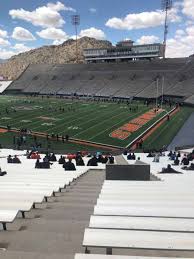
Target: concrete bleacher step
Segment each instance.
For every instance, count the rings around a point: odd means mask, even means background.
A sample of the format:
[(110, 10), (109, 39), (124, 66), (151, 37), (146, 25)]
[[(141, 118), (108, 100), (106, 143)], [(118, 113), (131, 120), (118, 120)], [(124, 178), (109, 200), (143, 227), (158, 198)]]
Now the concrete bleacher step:
[[(44, 259), (48, 258), (57, 259), (65, 258), (70, 259), (74, 259), (74, 254), (78, 252), (83, 253), (82, 243), (85, 227), (88, 227), (90, 216), (93, 212), (94, 202), (97, 198), (101, 189), (104, 178), (104, 172), (97, 173), (92, 171), (79, 179), (75, 185), (68, 189), (68, 192), (65, 192), (49, 199), (49, 202), (44, 204), (43, 208), (34, 209), (27, 214), (27, 219), (16, 219), (12, 225), (9, 224), (7, 232), (0, 232), (0, 245), (2, 242), (2, 248), (4, 248), (3, 244), (7, 243), (7, 244), (3, 252), (0, 248), (0, 258), (4, 259), (25, 259)], [(87, 190), (90, 188), (83, 188), (91, 184), (93, 192)], [(79, 182), (83, 183), (83, 187), (79, 188)]]
[(65, 254), (65, 258), (63, 254), (45, 254), (33, 252), (29, 252), (15, 251), (0, 251), (0, 258), (3, 259), (65, 259), (72, 259), (75, 257), (71, 254)]

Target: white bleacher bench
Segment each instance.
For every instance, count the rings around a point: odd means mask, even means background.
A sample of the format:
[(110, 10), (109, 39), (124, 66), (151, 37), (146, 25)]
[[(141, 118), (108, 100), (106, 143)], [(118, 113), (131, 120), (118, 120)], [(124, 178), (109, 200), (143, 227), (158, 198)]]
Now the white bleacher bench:
[(139, 195), (135, 195), (135, 197), (131, 195), (115, 194), (100, 194), (99, 197), (99, 199), (107, 200), (111, 200), (132, 201), (145, 201), (153, 200), (158, 201), (163, 201), (165, 200), (169, 202), (170, 201), (187, 201), (194, 202), (194, 196), (188, 195), (185, 196), (173, 195), (164, 196), (159, 194), (160, 195), (154, 194), (156, 195), (142, 195), (144, 194)]
[(33, 206), (33, 202), (31, 201), (19, 201), (15, 200), (14, 202), (14, 200), (10, 201), (6, 200), (4, 201), (0, 201), (0, 210), (5, 210), (3, 209), (10, 210), (17, 210), (21, 212), (23, 218), (25, 218), (25, 212), (29, 212)]
[(87, 254), (89, 248), (106, 248), (106, 254), (112, 254), (112, 248), (125, 249), (144, 249), (174, 251), (194, 251), (194, 233), (187, 233), (150, 231), (145, 231), (123, 230), (101, 229), (96, 229), (86, 228), (84, 234), (83, 245)]
[(98, 216), (92, 215), (90, 219), (89, 228), (114, 229), (136, 230), (158, 231), (177, 232), (193, 232), (194, 234), (194, 219), (171, 218), (165, 218), (143, 217), (134, 217), (106, 216)]
[(7, 229), (6, 226), (7, 223), (12, 223), (15, 219), (16, 218), (19, 211), (17, 210), (1, 210), (0, 208), (0, 222), (3, 226), (4, 231), (5, 230)]
[(129, 216), (134, 217), (132, 216), (139, 217), (157, 217), (178, 218), (194, 218), (194, 208), (184, 208), (178, 207), (174, 208), (166, 207), (155, 207), (157, 206), (149, 207), (141, 207), (113, 206), (101, 206), (96, 205), (94, 208), (94, 215), (98, 215), (121, 216)]
[[(126, 256), (122, 255), (124, 256), (116, 255), (110, 255), (94, 254), (75, 254), (75, 255), (74, 259), (149, 259), (147, 258), (152, 259), (176, 259), (173, 257), (151, 257), (135, 256)], [(190, 259), (188, 258), (181, 258), (184, 259)]]
[(108, 206), (126, 206), (130, 207), (130, 206), (134, 207), (138, 206), (143, 207), (155, 206), (168, 207), (185, 207), (194, 208), (194, 200), (192, 201), (184, 201), (180, 200), (170, 201), (163, 199), (165, 200), (159, 200), (147, 199), (141, 200), (131, 199), (131, 201), (129, 196), (129, 199), (124, 200), (114, 199), (104, 199), (102, 198), (97, 200), (97, 205)]

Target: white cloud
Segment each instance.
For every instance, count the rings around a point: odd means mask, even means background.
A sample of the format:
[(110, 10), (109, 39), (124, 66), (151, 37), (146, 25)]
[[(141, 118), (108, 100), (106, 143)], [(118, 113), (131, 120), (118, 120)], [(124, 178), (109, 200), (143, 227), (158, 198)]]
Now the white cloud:
[(16, 53), (14, 51), (5, 49), (0, 49), (0, 59), (7, 59), (15, 55)]
[(192, 18), (194, 18), (194, 0), (184, 0), (183, 3), (183, 10), (182, 10), (184, 14)]
[(10, 46), (9, 49), (5, 48), (4, 49), (0, 49), (0, 59), (8, 59), (15, 55), (28, 51), (32, 49), (33, 49), (33, 47), (29, 47), (23, 44), (15, 44), (14, 46)]
[(186, 57), (191, 55), (194, 54), (194, 48), (193, 50), (194, 42), (194, 26), (190, 26), (192, 27), (188, 27), (185, 31), (185, 32), (184, 36), (182, 31), (181, 33), (179, 29), (174, 36), (175, 37), (168, 40), (167, 41), (166, 57)]
[(20, 41), (31, 41), (35, 40), (35, 37), (33, 36), (31, 32), (21, 27), (15, 27), (13, 32), (12, 34), (12, 38), (13, 38)]
[(95, 38), (99, 40), (103, 40), (106, 39), (106, 35), (105, 34), (102, 30), (94, 28), (95, 27), (93, 27), (83, 30), (80, 31), (79, 37), (83, 37), (85, 36)]
[(53, 41), (53, 45), (62, 45), (60, 44), (64, 43), (65, 40), (63, 39), (59, 40), (55, 40)]
[(58, 1), (56, 4), (50, 3), (47, 4), (47, 8), (48, 7), (53, 10), (57, 11), (61, 11), (62, 10), (67, 11), (76, 12), (76, 10), (74, 8), (66, 6), (62, 3)]
[(27, 11), (23, 9), (14, 9), (9, 11), (9, 13), (13, 19), (18, 19), (26, 21), (31, 23), (36, 26), (40, 26), (45, 28), (50, 27), (59, 27), (63, 26), (65, 22), (63, 18), (60, 13), (60, 11), (71, 11), (76, 12), (73, 8), (65, 6), (64, 4), (58, 1), (57, 3), (49, 3), (45, 6), (42, 6), (38, 8), (33, 11)]
[(98, 12), (97, 11), (97, 9), (95, 8), (91, 8), (90, 7), (89, 12), (94, 13)]
[(6, 38), (8, 35), (7, 31), (3, 30), (0, 29), (0, 37), (2, 38)]
[(148, 44), (157, 43), (161, 40), (159, 38), (153, 35), (145, 35), (147, 36), (143, 36), (137, 40), (137, 43), (140, 44)]
[[(145, 29), (144, 28), (156, 27), (161, 25), (164, 24), (164, 12), (161, 11), (163, 10), (157, 10), (155, 11), (138, 13), (130, 14), (123, 18), (120, 18), (114, 17), (110, 19), (106, 22), (106, 26), (110, 27), (111, 28), (122, 30)], [(170, 20), (172, 22), (178, 22), (182, 19), (181, 18), (178, 14), (178, 8), (173, 7), (175, 8), (172, 8), (169, 14)]]
[(29, 47), (23, 44), (16, 44), (11, 48), (15, 50), (16, 50), (17, 54), (28, 51), (34, 48), (30, 47)]
[(39, 32), (36, 33), (40, 36), (40, 37), (44, 39), (59, 40), (65, 40), (69, 38), (68, 36), (63, 30), (54, 28), (48, 28), (43, 30)]
[(11, 45), (9, 41), (4, 39), (0, 38), (0, 46), (6, 47)]

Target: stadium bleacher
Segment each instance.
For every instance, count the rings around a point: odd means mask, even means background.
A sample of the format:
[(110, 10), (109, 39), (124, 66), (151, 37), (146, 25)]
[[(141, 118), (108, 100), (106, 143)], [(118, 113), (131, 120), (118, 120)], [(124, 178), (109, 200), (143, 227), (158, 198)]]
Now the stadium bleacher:
[[(163, 76), (165, 80), (164, 90), (164, 94), (168, 96), (188, 97), (194, 94), (193, 85), (194, 80), (192, 71), (194, 64), (193, 59), (180, 59), (172, 59), (148, 61), (143, 61), (119, 64), (81, 64), (45, 65), (41, 64), (37, 65), (30, 65), (22, 75), (10, 85), (6, 91), (6, 93), (10, 93), (14, 91), (21, 93), (29, 94), (33, 93), (40, 94), (65, 95), (70, 95), (108, 97), (128, 98), (132, 97), (143, 98), (154, 98), (162, 95), (161, 88), (162, 80)], [(159, 92), (156, 91), (156, 79), (159, 78)]]

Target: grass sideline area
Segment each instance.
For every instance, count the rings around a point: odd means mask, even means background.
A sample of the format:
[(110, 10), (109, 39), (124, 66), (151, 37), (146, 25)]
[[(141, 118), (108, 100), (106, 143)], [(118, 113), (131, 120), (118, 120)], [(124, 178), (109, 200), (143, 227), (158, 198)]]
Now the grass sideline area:
[(194, 111), (194, 108), (190, 107), (182, 107), (180, 110), (180, 112), (176, 113), (170, 120), (163, 123), (156, 131), (152, 133), (152, 135), (145, 140), (143, 145), (144, 149), (160, 149), (165, 145), (169, 145), (182, 127), (186, 121)]
[[(62, 135), (68, 134), (70, 137), (83, 140), (122, 147), (126, 146), (134, 139), (157, 120), (164, 115), (164, 111), (144, 125), (140, 129), (133, 133), (126, 139), (122, 140), (110, 137), (110, 134), (115, 130), (132, 120), (142, 115), (154, 107), (150, 106), (148, 107), (139, 101), (134, 101), (130, 106), (125, 103), (119, 103), (86, 101), (68, 100), (56, 98), (15, 96), (4, 96), (0, 96), (0, 105), (1, 109), (0, 116), (0, 126), (10, 126), (17, 129), (26, 128), (30, 130), (47, 134), (53, 134), (51, 133)], [(10, 133), (2, 133), (0, 136), (0, 143), (2, 142), (6, 143), (6, 139), (10, 144)], [(169, 110), (171, 108), (167, 107), (165, 108)], [(81, 144), (79, 148), (83, 148)], [(90, 149), (94, 149), (91, 146)]]

